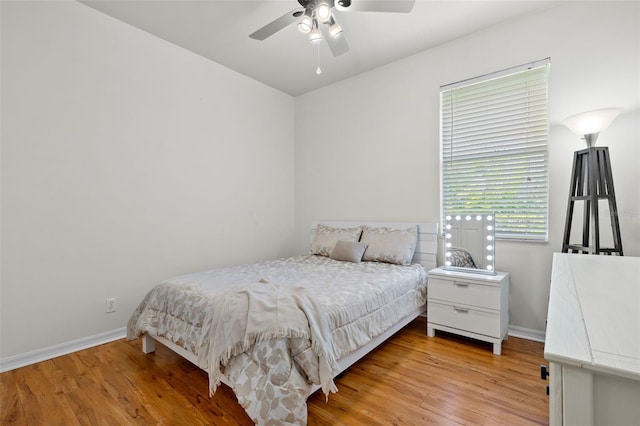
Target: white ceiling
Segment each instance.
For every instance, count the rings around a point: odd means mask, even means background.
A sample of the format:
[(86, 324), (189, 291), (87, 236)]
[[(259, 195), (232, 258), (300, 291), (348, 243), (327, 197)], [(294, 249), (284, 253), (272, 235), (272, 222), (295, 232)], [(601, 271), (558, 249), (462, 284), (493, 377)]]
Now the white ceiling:
[(296, 0), (265, 0), (261, 1), (223, 0), (79, 0), (84, 4), (282, 91), (295, 96), (305, 93), (502, 22), (550, 6), (559, 1), (493, 0), (417, 0), (411, 13), (343, 12), (333, 9), (336, 21), (342, 25), (350, 50), (339, 57), (333, 57), (325, 41), (321, 42), (319, 49), (321, 75), (316, 74), (318, 47), (310, 43), (307, 36), (299, 32), (294, 23), (263, 41), (252, 40), (248, 35), (271, 21), (300, 6)]

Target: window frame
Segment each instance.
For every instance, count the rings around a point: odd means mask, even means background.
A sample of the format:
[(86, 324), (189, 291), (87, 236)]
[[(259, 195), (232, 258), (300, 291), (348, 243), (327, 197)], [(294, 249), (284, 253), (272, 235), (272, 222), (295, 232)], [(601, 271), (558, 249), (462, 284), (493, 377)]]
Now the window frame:
[[(549, 172), (548, 165), (549, 115), (548, 88), (551, 58), (540, 60), (446, 85), (440, 87), (440, 187), (441, 201), (440, 205), (442, 222), (447, 214), (451, 215), (484, 212), (494, 212), (496, 217), (496, 240), (508, 241), (548, 242), (549, 226)], [(488, 93), (486, 104), (467, 111), (469, 115), (480, 119), (479, 123), (488, 123), (490, 119), (497, 119), (497, 125), (502, 129), (513, 130), (518, 137), (505, 144), (506, 138), (514, 136), (496, 136), (494, 141), (488, 141), (479, 136), (466, 146), (467, 152), (458, 151), (458, 170), (446, 168), (454, 161), (456, 119), (460, 121), (462, 128), (472, 122), (462, 112), (454, 113), (455, 103), (454, 95), (469, 93), (478, 99), (479, 93)], [(523, 79), (527, 82), (526, 87), (518, 86), (519, 100), (498, 101), (490, 98), (497, 99), (510, 89), (506, 86)], [(534, 120), (530, 114), (516, 120), (520, 123), (526, 123), (525, 132), (521, 127), (504, 124), (506, 116), (515, 111), (528, 114), (533, 111), (537, 114)], [(487, 193), (486, 187), (493, 183), (514, 193), (509, 197), (498, 189), (493, 191), (494, 201), (481, 200), (477, 197)], [(469, 182), (480, 183), (484, 188), (474, 192), (475, 201), (467, 202), (472, 197), (464, 194)], [(468, 163), (479, 163), (468, 170), (476, 170), (475, 175), (466, 177), (461, 165), (461, 158), (469, 159)], [(485, 172), (490, 169), (479, 167), (483, 163), (491, 162), (493, 168), (505, 171), (505, 176)], [(526, 163), (526, 171), (511, 170), (517, 156), (521, 157), (520, 164)], [(486, 105), (499, 106), (496, 113), (486, 111)], [(459, 104), (467, 107), (476, 101), (462, 100)], [(460, 178), (463, 184), (456, 186), (451, 181), (455, 178)], [(444, 96), (449, 96), (449, 109), (445, 108)], [(457, 199), (450, 196), (456, 189), (460, 195)], [(458, 135), (458, 148), (462, 147), (462, 137)], [(529, 76), (538, 84), (529, 86)], [(543, 105), (533, 105), (531, 101), (543, 101)], [(486, 124), (480, 132), (490, 133)], [(519, 219), (518, 214), (528, 216), (526, 220)], [(450, 154), (446, 149), (447, 145), (453, 148)], [(522, 95), (522, 90), (526, 91), (526, 100)], [(492, 88), (497, 91), (481, 92)], [(530, 204), (530, 200), (535, 200), (537, 204)], [(526, 182), (517, 180), (526, 177)], [(535, 134), (529, 132), (534, 127)]]

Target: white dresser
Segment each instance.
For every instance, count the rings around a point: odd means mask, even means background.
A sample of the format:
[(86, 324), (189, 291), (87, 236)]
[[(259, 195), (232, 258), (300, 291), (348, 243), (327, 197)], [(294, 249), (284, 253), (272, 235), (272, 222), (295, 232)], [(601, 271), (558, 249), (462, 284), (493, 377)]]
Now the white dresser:
[(434, 337), (437, 329), (493, 343), (493, 354), (501, 355), (501, 345), (507, 334), (508, 318), (509, 274), (502, 272), (498, 272), (494, 275), (488, 275), (449, 270), (438, 268), (428, 272), (427, 329), (428, 337)]
[(640, 425), (640, 257), (625, 257), (554, 253), (544, 356), (549, 361), (550, 425)]

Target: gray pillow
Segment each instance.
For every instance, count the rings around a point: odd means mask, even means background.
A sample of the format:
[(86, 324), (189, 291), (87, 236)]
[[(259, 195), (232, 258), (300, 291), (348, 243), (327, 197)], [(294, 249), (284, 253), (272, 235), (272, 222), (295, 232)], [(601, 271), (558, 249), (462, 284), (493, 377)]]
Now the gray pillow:
[(410, 265), (412, 261), (417, 242), (418, 234), (418, 230), (417, 225), (407, 229), (395, 229), (380, 227), (377, 228), (365, 226), (360, 241), (368, 245), (367, 249), (362, 260), (392, 263), (402, 265)]
[(362, 231), (362, 227), (350, 228), (336, 228), (320, 224), (317, 224), (315, 236), (310, 248), (311, 254), (326, 256), (329, 256), (331, 251), (335, 247), (337, 240), (351, 241), (355, 242), (359, 241)]
[(365, 252), (367, 248), (367, 245), (359, 242), (347, 241), (342, 240), (338, 240), (335, 246), (332, 250), (329, 257), (335, 260), (351, 262), (356, 263), (360, 263)]

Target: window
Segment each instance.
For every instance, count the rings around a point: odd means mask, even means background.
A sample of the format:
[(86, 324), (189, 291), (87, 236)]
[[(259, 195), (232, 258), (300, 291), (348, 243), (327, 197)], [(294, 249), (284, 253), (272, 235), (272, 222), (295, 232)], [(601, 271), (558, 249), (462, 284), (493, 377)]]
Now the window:
[(495, 216), (495, 232), (498, 239), (533, 240), (546, 241), (548, 224), (548, 196), (547, 149), (548, 132), (547, 85), (550, 60), (546, 59), (492, 74), (440, 87), (442, 165), (442, 203), (443, 216), (472, 212), (493, 212)]

